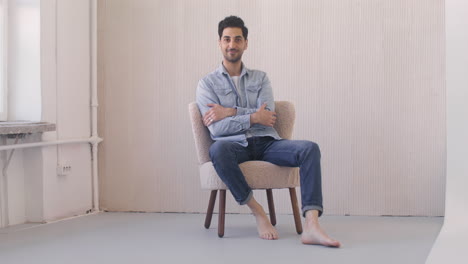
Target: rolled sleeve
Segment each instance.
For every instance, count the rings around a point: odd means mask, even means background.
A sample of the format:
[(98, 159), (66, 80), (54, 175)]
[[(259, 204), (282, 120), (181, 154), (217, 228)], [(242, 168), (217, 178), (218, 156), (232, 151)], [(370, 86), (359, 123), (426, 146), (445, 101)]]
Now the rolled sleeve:
[(243, 115), (239, 116), (234, 116), (225, 118), (222, 120), (212, 123), (208, 128), (214, 137), (219, 137), (233, 135), (243, 133), (250, 128), (250, 115)]

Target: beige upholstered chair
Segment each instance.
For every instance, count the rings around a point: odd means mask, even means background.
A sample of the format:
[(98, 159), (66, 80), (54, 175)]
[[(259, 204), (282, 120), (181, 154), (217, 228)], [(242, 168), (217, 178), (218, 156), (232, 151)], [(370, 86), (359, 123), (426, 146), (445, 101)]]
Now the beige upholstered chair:
[[(240, 164), (240, 168), (244, 174), (249, 185), (253, 189), (266, 189), (271, 224), (276, 225), (276, 218), (273, 199), (272, 189), (276, 189), (289, 188), (290, 195), (297, 234), (302, 234), (302, 227), (295, 188), (299, 185), (299, 168), (281, 167), (265, 161), (248, 161)], [(213, 166), (209, 156), (209, 148), (213, 142), (210, 136), (209, 131), (202, 122), (202, 118), (196, 102), (189, 103), (189, 111), (196, 148), (198, 156), (201, 185), (202, 189), (211, 190), (211, 193), (205, 220), (205, 227), (210, 228), (211, 220), (218, 189), (220, 191), (219, 196), (218, 234), (222, 238), (224, 234), (226, 187), (217, 174)], [(281, 137), (285, 139), (291, 139), (295, 116), (295, 111), (294, 106), (291, 102), (285, 101), (275, 101), (275, 110), (277, 114), (277, 120), (275, 128)]]

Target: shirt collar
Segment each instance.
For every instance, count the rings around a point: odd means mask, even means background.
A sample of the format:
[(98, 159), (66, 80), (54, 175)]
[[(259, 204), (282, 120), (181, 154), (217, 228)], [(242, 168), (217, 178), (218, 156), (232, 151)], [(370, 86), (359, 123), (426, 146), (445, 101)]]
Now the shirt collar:
[[(221, 63), (218, 68), (217, 71), (222, 74), (224, 74), (228, 76), (229, 76), (229, 74), (226, 69), (223, 65), (222, 63)], [(250, 70), (245, 67), (244, 63), (242, 63), (242, 68), (240, 76), (241, 77), (246, 74), (248, 74)]]

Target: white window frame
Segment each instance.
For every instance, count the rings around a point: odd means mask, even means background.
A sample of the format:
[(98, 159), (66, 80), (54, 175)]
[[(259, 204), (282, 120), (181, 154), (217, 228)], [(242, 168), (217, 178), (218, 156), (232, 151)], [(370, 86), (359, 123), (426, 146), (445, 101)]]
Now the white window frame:
[(6, 121), (8, 116), (7, 117), (8, 104), (7, 106), (8, 100), (8, 65), (8, 0), (0, 0), (1, 6), (0, 14), (0, 18), (2, 21), (2, 26), (0, 29), (1, 38), (0, 39), (0, 121)]

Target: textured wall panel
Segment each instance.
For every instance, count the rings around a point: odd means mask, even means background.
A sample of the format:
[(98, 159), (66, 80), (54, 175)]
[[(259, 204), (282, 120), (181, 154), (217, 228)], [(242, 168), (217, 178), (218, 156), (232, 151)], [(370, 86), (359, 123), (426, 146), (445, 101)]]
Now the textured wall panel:
[[(445, 141), (444, 26), (444, 2), (440, 0), (384, 1), (372, 0), (324, 1), (182, 1), (160, 1), (100, 0), (99, 5), (99, 67), (100, 133), (105, 140), (100, 149), (101, 203), (108, 210), (204, 212), (208, 199), (208, 192), (200, 190), (196, 155), (186, 105), (194, 100), (197, 81), (218, 66), (222, 58), (217, 43), (217, 23), (226, 16), (233, 14), (241, 16), (249, 28), (249, 48), (243, 55), (246, 66), (266, 71), (271, 79), (276, 99), (295, 101), (297, 117), (294, 138), (313, 140), (321, 145), (325, 213), (360, 215), (442, 215), (444, 211), (445, 167), (446, 148)], [(278, 191), (275, 198), (278, 213), (291, 213), (287, 191)], [(231, 212), (247, 212), (246, 208), (238, 207), (229, 196), (227, 210)], [(256, 192), (256, 196), (265, 205), (264, 192)]]

